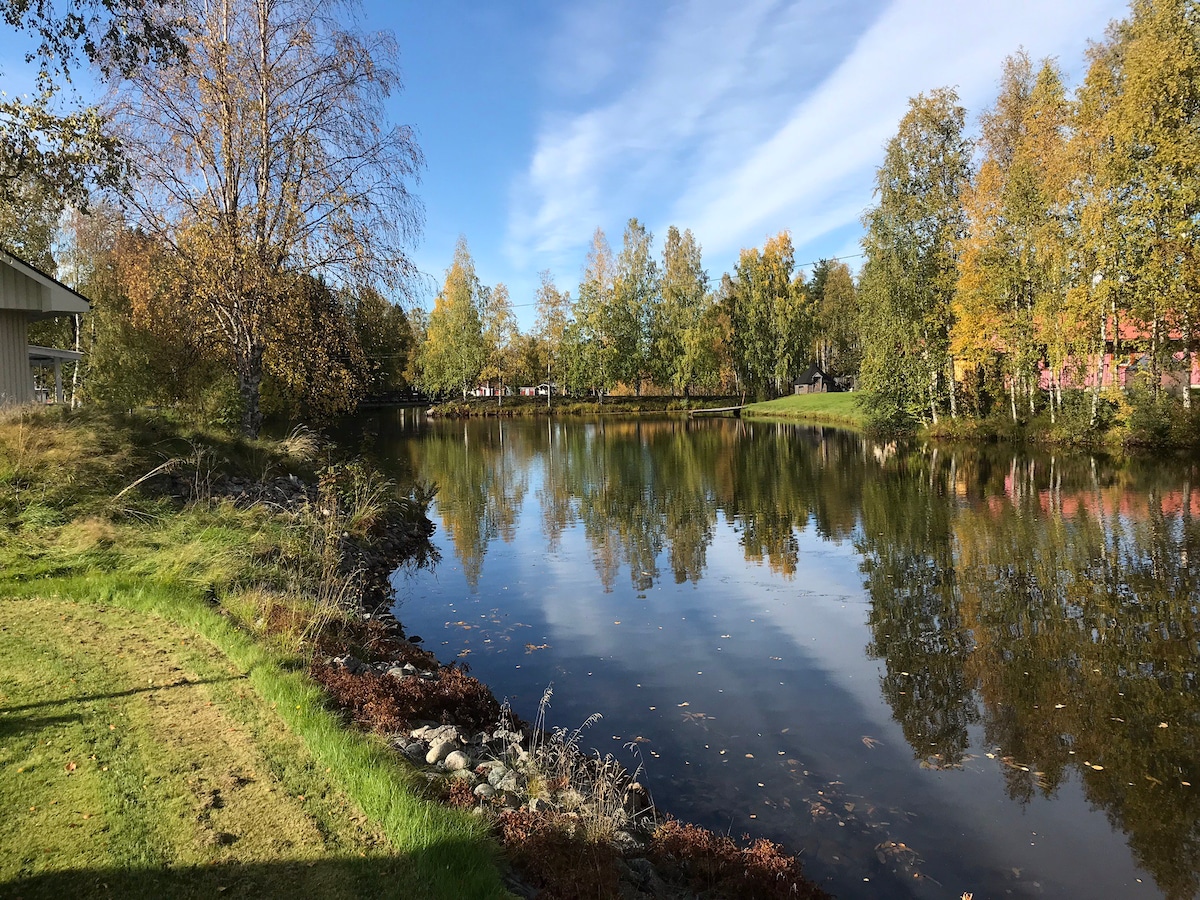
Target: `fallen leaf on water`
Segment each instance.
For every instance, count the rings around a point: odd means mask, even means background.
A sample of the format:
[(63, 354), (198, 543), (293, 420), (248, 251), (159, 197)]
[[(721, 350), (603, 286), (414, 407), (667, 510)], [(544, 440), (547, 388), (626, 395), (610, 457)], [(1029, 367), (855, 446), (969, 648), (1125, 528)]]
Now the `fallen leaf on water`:
[(862, 743), (869, 749), (874, 749), (882, 743), (882, 742), (869, 736), (863, 736), (861, 739)]
[(1169, 726), (1167, 722), (1160, 722), (1158, 727), (1161, 728), (1168, 728)]
[(1065, 708), (1065, 705), (1060, 703), (1061, 704), (1055, 704), (1054, 708), (1056, 709), (1060, 709)]
[(680, 708), (691, 706), (690, 705), (690, 703), (685, 701), (676, 705)]

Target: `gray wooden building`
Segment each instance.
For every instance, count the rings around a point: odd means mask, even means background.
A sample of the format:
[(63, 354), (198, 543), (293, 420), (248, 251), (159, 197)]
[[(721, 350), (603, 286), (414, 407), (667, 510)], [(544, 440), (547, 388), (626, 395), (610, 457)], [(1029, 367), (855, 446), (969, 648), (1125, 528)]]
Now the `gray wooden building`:
[(35, 396), (34, 368), (54, 369), (56, 401), (62, 402), (61, 363), (81, 359), (80, 354), (71, 351), (31, 346), (28, 342), (28, 327), (31, 322), (56, 316), (85, 313), (91, 308), (88, 301), (79, 294), (35, 267), (0, 249), (0, 406), (28, 403), (47, 398)]

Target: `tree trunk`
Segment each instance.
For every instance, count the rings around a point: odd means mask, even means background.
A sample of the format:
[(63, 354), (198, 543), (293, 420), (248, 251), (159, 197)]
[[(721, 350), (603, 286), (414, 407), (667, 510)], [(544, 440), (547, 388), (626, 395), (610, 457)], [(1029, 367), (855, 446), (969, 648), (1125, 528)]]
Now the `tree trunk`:
[[(81, 363), (77, 360), (73, 365), (72, 370), (70, 408), (74, 409), (78, 407), (77, 392), (79, 386)], [(82, 317), (77, 314), (72, 316), (73, 339), (73, 349), (77, 352), (81, 351), (82, 327)]]
[(236, 365), (239, 394), (242, 402), (242, 431), (247, 438), (258, 438), (262, 423), (261, 398), (261, 387), (263, 375), (263, 346), (252, 342), (249, 347), (238, 354)]
[(1105, 314), (1101, 311), (1100, 320), (1100, 336), (1099, 351), (1092, 389), (1092, 400), (1089, 426), (1094, 427), (1097, 421), (1099, 396), (1103, 385), (1105, 371), (1106, 349), (1107, 344), (1106, 339)]
[(1159, 363), (1160, 347), (1160, 323), (1156, 309), (1152, 322), (1151, 345), (1151, 368), (1152, 394), (1155, 399), (1159, 398), (1161, 385), (1161, 375)]
[(1190, 410), (1192, 406), (1192, 380), (1193, 354), (1191, 345), (1192, 339), (1192, 332), (1190, 324), (1185, 324), (1183, 331), (1183, 362), (1185, 369), (1185, 373), (1183, 397), (1183, 405), (1186, 410)]
[(947, 374), (949, 391), (950, 409), (952, 419), (957, 419), (956, 380), (954, 376), (954, 362), (952, 357), (948, 357), (947, 362)]

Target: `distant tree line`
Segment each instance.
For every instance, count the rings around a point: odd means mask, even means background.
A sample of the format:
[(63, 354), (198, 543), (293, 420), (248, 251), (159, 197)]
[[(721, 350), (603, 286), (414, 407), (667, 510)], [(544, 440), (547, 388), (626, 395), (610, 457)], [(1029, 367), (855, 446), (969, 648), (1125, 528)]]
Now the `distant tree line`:
[(420, 324), (414, 371), (419, 386), (434, 396), (466, 395), (485, 383), (501, 396), (513, 387), (553, 384), (553, 391), (602, 399), (613, 392), (640, 395), (644, 392), (679, 395), (744, 393), (766, 398), (790, 391), (792, 378), (815, 358), (836, 373), (853, 373), (858, 363), (856, 289), (849, 267), (837, 260), (819, 262), (808, 281), (796, 265), (790, 237), (785, 231), (768, 240), (762, 249), (743, 250), (734, 271), (713, 284), (704, 266), (700, 246), (691, 231), (669, 226), (661, 251), (655, 252), (653, 235), (635, 218), (626, 225), (620, 251), (614, 253), (602, 229), (595, 232), (575, 297), (557, 286), (550, 271), (542, 271), (536, 295), (537, 323), (527, 334), (517, 328), (509, 293), (503, 283), (490, 288), (480, 283), (465, 239), (461, 237), (428, 321)]

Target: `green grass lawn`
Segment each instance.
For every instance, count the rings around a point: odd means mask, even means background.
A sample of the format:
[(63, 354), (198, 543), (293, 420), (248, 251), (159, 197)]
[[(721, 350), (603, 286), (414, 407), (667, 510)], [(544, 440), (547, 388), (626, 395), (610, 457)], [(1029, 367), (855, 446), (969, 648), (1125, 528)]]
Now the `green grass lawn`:
[(169, 428), (150, 446), (124, 424), (95, 418), (48, 415), (0, 419), (0, 898), (327, 897), (502, 898), (496, 848), (484, 821), (425, 798), (424, 779), (377, 738), (348, 728), (305, 672), (304, 657), (238, 618), (254, 591), (287, 591), (296, 525), (262, 507), (240, 509), (215, 501), (184, 506), (134, 492), (116, 494), (162, 460)]
[(792, 419), (832, 424), (862, 427), (865, 423), (865, 416), (858, 404), (859, 394), (850, 392), (790, 395), (770, 401), (751, 404), (745, 408), (743, 415)]

